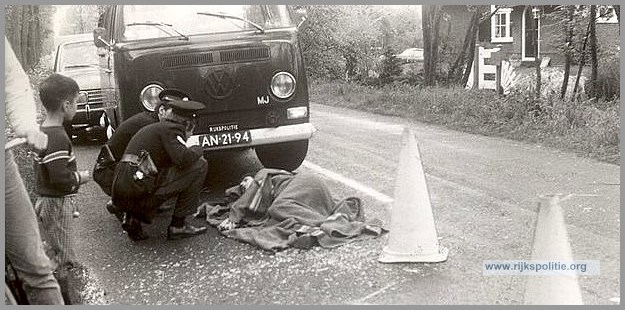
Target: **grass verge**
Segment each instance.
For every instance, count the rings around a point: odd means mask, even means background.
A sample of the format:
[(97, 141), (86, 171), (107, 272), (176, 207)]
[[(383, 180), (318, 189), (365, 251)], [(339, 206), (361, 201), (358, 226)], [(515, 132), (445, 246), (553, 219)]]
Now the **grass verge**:
[(380, 114), (396, 116), (446, 127), (451, 129), (489, 136), (495, 136), (542, 145), (576, 153), (581, 156), (619, 165), (619, 99), (608, 101), (592, 101), (572, 102), (553, 97), (537, 99), (523, 92), (513, 93), (507, 96), (497, 96), (494, 92), (487, 90), (467, 90), (459, 88), (419, 88), (406, 85), (387, 85), (381, 88), (370, 87), (349, 83), (312, 80), (309, 89), (312, 102), (361, 110)]

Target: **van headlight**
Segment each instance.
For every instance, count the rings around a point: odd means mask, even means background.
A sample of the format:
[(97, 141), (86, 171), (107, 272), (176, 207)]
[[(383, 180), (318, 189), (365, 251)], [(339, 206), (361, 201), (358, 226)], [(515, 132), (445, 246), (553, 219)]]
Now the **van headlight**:
[(142, 89), (140, 96), (140, 100), (145, 108), (150, 111), (154, 111), (156, 106), (160, 100), (158, 96), (163, 89), (160, 85), (154, 84), (150, 84)]
[(277, 97), (281, 99), (285, 99), (289, 97), (294, 93), (295, 89), (296, 82), (294, 76), (287, 72), (279, 72), (274, 75), (271, 82), (271, 90), (273, 94)]

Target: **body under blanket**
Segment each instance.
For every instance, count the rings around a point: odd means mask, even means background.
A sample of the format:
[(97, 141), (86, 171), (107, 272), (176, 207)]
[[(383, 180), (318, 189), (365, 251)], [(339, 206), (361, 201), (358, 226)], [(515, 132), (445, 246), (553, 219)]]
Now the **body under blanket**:
[(294, 173), (273, 169), (262, 169), (254, 177), (255, 183), (244, 191), (238, 186), (226, 190), (227, 200), (231, 201), (225, 206), (208, 206), (206, 210), (207, 222), (217, 227), (227, 217), (239, 227), (221, 232), (225, 236), (255, 245), (263, 249), (274, 252), (293, 247), (307, 249), (318, 245), (327, 248), (333, 248), (353, 241), (380, 236), (386, 231), (379, 220), (366, 221), (361, 200), (355, 196), (339, 200), (332, 196), (328, 187), (318, 175), (310, 173)]

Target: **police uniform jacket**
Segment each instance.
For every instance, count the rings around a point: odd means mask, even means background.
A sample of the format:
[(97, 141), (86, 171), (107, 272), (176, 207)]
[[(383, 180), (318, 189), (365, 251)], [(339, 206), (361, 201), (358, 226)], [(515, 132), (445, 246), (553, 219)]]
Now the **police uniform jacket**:
[(150, 124), (160, 121), (156, 112), (145, 111), (134, 115), (119, 125), (107, 143), (116, 161), (120, 160), (131, 138), (142, 128)]
[[(148, 152), (158, 171), (156, 178), (156, 189), (162, 185), (170, 168), (175, 167), (183, 169), (192, 165), (203, 156), (203, 149), (198, 145), (188, 148), (185, 144), (185, 125), (168, 120), (164, 120), (146, 126), (139, 130), (130, 140), (124, 154), (140, 155), (143, 150)], [(133, 175), (135, 173), (130, 164), (122, 160), (116, 167), (112, 198), (114, 204), (143, 222), (150, 223), (159, 204), (163, 202), (158, 199), (162, 198), (150, 193), (136, 191)]]
[(139, 130), (131, 139), (128, 144), (124, 153), (129, 154), (139, 155), (142, 150), (147, 151), (150, 155), (160, 174), (164, 172), (173, 166), (183, 169), (195, 163), (199, 158), (203, 156), (203, 149), (199, 146), (193, 146), (188, 148), (185, 143), (185, 125), (168, 120), (159, 122), (148, 125)]

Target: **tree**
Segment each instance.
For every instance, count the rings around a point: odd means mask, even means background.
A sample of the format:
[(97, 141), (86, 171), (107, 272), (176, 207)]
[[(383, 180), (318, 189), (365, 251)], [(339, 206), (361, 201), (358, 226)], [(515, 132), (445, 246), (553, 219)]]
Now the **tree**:
[(393, 77), (399, 76), (401, 74), (402, 70), (400, 63), (400, 59), (397, 58), (392, 48), (391, 47), (387, 47), (384, 54), (384, 59), (383, 59), (379, 77), (382, 84), (387, 84), (393, 81)]
[(299, 31), (299, 39), (306, 66), (307, 72), (313, 76), (324, 78), (337, 79), (341, 77), (341, 69), (343, 66), (340, 59), (340, 43), (336, 38), (335, 34), (339, 29), (340, 25), (337, 23), (341, 18), (341, 13), (335, 6), (319, 5), (304, 5), (294, 8), (305, 11), (307, 16), (307, 20), (301, 27)]
[(39, 5), (7, 5), (5, 8), (5, 34), (17, 56), (26, 71), (37, 64), (42, 56), (51, 52), (52, 48), (51, 40), (52, 34), (52, 16), (55, 10), (53, 6)]
[(64, 14), (63, 18), (65, 22), (57, 35), (65, 35), (85, 33), (91, 33), (96, 26), (100, 14), (104, 9), (105, 5), (75, 5), (67, 6), (62, 6)]
[[(538, 45), (538, 37), (536, 37), (537, 42), (535, 45), (534, 53), (535, 55), (535, 60), (534, 62), (536, 74), (536, 81), (535, 94), (537, 98), (540, 98), (541, 94), (542, 83), (541, 64), (541, 58), (539, 54)], [(533, 7), (530, 5), (525, 6), (526, 14), (533, 14)], [(538, 30), (537, 28), (536, 35), (537, 36), (538, 34)], [(535, 19), (537, 18), (536, 16)]]
[(566, 20), (564, 30), (565, 36), (565, 40), (564, 53), (565, 57), (564, 76), (561, 89), (560, 96), (561, 100), (565, 98), (567, 88), (570, 75), (570, 71), (572, 60), (573, 46), (574, 24), (574, 6), (570, 6), (565, 5), (559, 9), (566, 14)]
[(584, 38), (580, 54), (580, 58), (578, 70), (576, 79), (573, 90), (573, 94), (572, 95), (574, 99), (577, 94), (577, 90), (578, 90), (579, 83), (582, 73), (583, 68), (585, 64), (586, 56), (585, 52), (588, 41), (590, 35), (590, 29), (593, 23), (596, 18), (597, 17), (589, 14), (588, 19), (589, 19), (588, 24)]
[(598, 94), (597, 88), (598, 72), (597, 46), (596, 27), (597, 5), (591, 5), (590, 8), (589, 33), (589, 43), (591, 66), (590, 91), (590, 97), (595, 98)]
[(434, 86), (436, 79), (436, 72), (438, 59), (438, 55), (440, 24), (442, 16), (441, 7), (438, 5), (424, 5), (422, 8), (422, 22), (424, 51), (424, 86)]
[(449, 84), (455, 84), (466, 85), (470, 74), (474, 59), (477, 36), (480, 25), (485, 22), (489, 21), (492, 16), (497, 13), (501, 5), (491, 12), (489, 6), (479, 5), (467, 5), (467, 10), (472, 14), (467, 29), (462, 45), (449, 69), (447, 79)]

